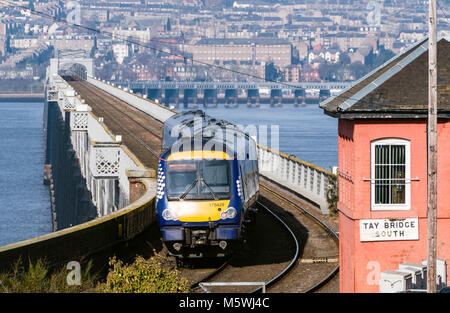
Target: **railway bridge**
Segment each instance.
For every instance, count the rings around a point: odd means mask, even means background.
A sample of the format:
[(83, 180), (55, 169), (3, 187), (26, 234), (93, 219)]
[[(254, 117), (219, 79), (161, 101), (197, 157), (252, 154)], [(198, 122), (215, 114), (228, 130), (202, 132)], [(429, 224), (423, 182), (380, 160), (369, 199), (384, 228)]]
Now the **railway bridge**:
[[(44, 127), (45, 133), (45, 183), (50, 186), (54, 232), (40, 237), (0, 247), (0, 268), (6, 268), (17, 259), (32, 260), (43, 258), (55, 264), (87, 257), (105, 249), (112, 249), (119, 244), (132, 240), (155, 223), (156, 170), (160, 153), (163, 122), (178, 112), (133, 93), (130, 89), (118, 87), (111, 83), (99, 80), (87, 74), (85, 80), (74, 76), (66, 76), (61, 72), (49, 74), (46, 90)], [(314, 165), (264, 146), (258, 145), (258, 162), (262, 179), (296, 195), (323, 214), (329, 214), (327, 196), (334, 174)]]
[(344, 82), (307, 82), (295, 83), (269, 82), (265, 81), (257, 82), (218, 82), (210, 81), (206, 82), (196, 81), (189, 82), (167, 81), (115, 81), (114, 84), (123, 88), (126, 88), (147, 98), (169, 106), (177, 107), (181, 105), (185, 107), (212, 106), (217, 106), (218, 103), (222, 103), (227, 107), (236, 107), (241, 104), (249, 106), (258, 106), (262, 103), (269, 103), (273, 106), (281, 106), (285, 103), (290, 103), (296, 105), (305, 104), (309, 99), (316, 102), (327, 98), (334, 95), (350, 86), (350, 83)]

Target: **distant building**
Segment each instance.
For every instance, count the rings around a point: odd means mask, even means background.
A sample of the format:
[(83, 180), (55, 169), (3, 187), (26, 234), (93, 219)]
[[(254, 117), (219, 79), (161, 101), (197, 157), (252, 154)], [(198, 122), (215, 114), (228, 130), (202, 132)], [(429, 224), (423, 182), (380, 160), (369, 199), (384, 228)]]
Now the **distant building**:
[(299, 65), (291, 65), (284, 68), (284, 74), (285, 80), (286, 82), (297, 83), (301, 81), (301, 66)]
[(222, 38), (220, 39), (202, 39), (190, 48), (193, 55), (194, 60), (214, 64), (212, 63), (222, 64), (230, 62), (237, 64), (251, 64), (265, 62), (273, 62), (275, 66), (284, 67), (291, 64), (292, 54), (292, 46), (287, 40), (274, 38), (267, 39), (257, 38), (250, 39), (234, 38), (232, 39)]
[(112, 45), (112, 49), (117, 62), (117, 63), (122, 64), (124, 59), (125, 58), (129, 56), (129, 52), (128, 45), (126, 44), (121, 43), (117, 43)]
[(154, 71), (148, 66), (147, 65), (143, 66), (136, 66), (134, 65), (131, 70), (132, 72), (136, 74), (136, 78), (138, 81), (142, 81), (153, 80), (155, 79)]
[(125, 28), (119, 27), (121, 28), (114, 28), (112, 32), (113, 34), (113, 39), (116, 40), (120, 40), (127, 39), (131, 38), (132, 41), (136, 41), (142, 43), (147, 43), (150, 41), (151, 37), (151, 32), (150, 28), (125, 27)]
[(309, 71), (302, 71), (301, 74), (301, 80), (305, 82), (309, 82), (320, 81), (320, 75), (318, 70), (316, 69)]
[(323, 49), (319, 50), (313, 50), (309, 52), (308, 57), (308, 61), (310, 64), (315, 63), (320, 60), (323, 60), (329, 63), (338, 63), (339, 61), (340, 54), (341, 54), (339, 50), (333, 49)]
[(351, 63), (355, 63), (360, 62), (361, 64), (365, 64), (365, 58), (368, 53), (369, 52), (363, 51), (364, 49), (351, 48), (348, 50), (348, 54)]
[(69, 47), (73, 47), (79, 50), (83, 50), (89, 53), (93, 47), (95, 42), (93, 36), (53, 36), (49, 37), (49, 41), (56, 49), (60, 50), (64, 50)]
[(10, 42), (10, 46), (11, 48), (20, 49), (27, 49), (37, 47), (39, 43), (39, 38), (36, 36), (22, 36), (20, 37), (12, 36)]

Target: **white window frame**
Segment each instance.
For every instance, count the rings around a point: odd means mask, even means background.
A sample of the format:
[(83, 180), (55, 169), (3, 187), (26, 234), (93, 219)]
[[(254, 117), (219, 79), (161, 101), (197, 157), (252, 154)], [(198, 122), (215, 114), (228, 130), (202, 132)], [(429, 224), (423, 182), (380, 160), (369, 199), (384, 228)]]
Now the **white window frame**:
[[(371, 188), (371, 211), (396, 210), (410, 210), (411, 206), (411, 178), (410, 174), (411, 162), (410, 145), (410, 141), (405, 139), (393, 138), (385, 138), (381, 139), (378, 139), (371, 142), (371, 178), (370, 182)], [(375, 145), (405, 145), (405, 204), (376, 204), (375, 201)]]

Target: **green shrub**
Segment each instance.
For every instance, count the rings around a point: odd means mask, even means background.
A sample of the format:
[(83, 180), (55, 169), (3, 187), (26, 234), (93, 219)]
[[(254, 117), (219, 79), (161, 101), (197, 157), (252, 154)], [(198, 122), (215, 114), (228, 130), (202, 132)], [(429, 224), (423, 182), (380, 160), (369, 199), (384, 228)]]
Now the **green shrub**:
[(188, 281), (180, 276), (176, 269), (170, 270), (166, 270), (162, 268), (158, 257), (153, 257), (146, 261), (142, 256), (138, 256), (132, 265), (124, 265), (122, 261), (111, 258), (109, 264), (113, 267), (108, 274), (106, 282), (99, 285), (97, 290), (101, 292), (124, 293), (176, 293), (189, 292), (190, 290)]
[(14, 265), (11, 273), (0, 273), (0, 292), (9, 293), (77, 293), (92, 290), (95, 286), (95, 277), (90, 274), (92, 265), (92, 262), (87, 263), (84, 271), (81, 272), (81, 285), (69, 285), (67, 282), (67, 276), (70, 272), (64, 267), (50, 270), (45, 261), (39, 260), (35, 263), (30, 262), (27, 269), (23, 266), (21, 260), (19, 260)]
[(339, 199), (338, 186), (338, 181), (337, 176), (333, 175), (330, 175), (329, 178), (328, 182), (327, 197), (328, 207), (332, 215), (336, 215), (338, 212), (337, 204)]

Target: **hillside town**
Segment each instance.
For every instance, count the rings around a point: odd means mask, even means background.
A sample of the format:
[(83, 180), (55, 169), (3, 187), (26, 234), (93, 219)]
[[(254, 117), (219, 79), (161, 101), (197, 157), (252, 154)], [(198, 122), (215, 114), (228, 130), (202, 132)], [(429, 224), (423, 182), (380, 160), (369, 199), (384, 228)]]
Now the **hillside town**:
[[(9, 0), (0, 2), (0, 79), (41, 81), (45, 76), (45, 67), (58, 50), (83, 50), (95, 59), (95, 72), (98, 77), (109, 80), (220, 81), (250, 81), (254, 79), (287, 82), (354, 81), (427, 36), (426, 1), (421, 0), (253, 0), (101, 0), (59, 1), (35, 0)], [(450, 29), (450, 1), (440, 1), (438, 12), (438, 30)]]

